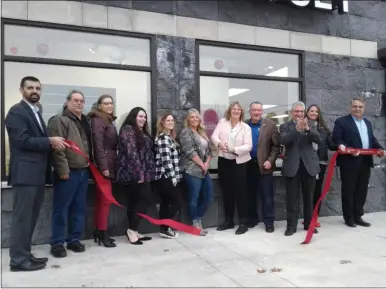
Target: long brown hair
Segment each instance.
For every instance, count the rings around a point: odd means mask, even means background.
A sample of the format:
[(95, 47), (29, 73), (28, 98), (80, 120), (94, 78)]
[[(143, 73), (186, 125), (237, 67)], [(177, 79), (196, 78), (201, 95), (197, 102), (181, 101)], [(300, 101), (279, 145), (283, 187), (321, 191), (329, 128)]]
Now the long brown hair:
[(228, 122), (231, 118), (231, 112), (234, 106), (238, 105), (240, 107), (241, 111), (240, 117), (239, 121), (243, 121), (244, 119), (244, 114), (245, 114), (244, 110), (241, 105), (237, 100), (236, 102), (234, 102), (230, 104), (225, 112), (225, 117), (227, 121), (228, 119)]
[(316, 107), (318, 111), (318, 115), (316, 120), (317, 122), (317, 126), (319, 130), (319, 128), (323, 128), (328, 132), (330, 132), (330, 129), (329, 129), (327, 124), (324, 119), (322, 112), (319, 106), (315, 104), (311, 104), (307, 109), (306, 114), (308, 118), (308, 113), (312, 107)]
[(101, 109), (100, 106), (105, 98), (110, 98), (113, 103), (114, 101), (111, 95), (105, 94), (104, 94), (100, 96), (97, 101), (93, 106), (89, 113), (89, 117), (93, 117), (98, 116), (108, 123), (111, 122), (113, 122), (116, 118), (112, 112), (112, 114), (108, 114)]
[[(157, 122), (156, 129), (156, 137), (157, 137), (161, 134), (165, 132), (165, 129), (164, 124), (168, 116), (172, 116), (175, 122), (175, 118), (173, 114), (171, 113), (166, 113), (162, 115)], [(174, 140), (176, 140), (176, 134), (175, 125), (174, 127), (170, 133), (170, 137)]]

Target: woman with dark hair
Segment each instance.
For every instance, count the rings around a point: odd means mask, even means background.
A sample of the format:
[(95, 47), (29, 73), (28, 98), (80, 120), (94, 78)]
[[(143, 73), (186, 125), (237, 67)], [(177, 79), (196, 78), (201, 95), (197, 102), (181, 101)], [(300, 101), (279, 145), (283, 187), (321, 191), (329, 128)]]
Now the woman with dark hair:
[[(323, 184), (324, 177), (326, 170), (328, 162), (328, 150), (335, 151), (339, 148), (333, 141), (331, 132), (328, 126), (324, 120), (323, 115), (318, 105), (313, 104), (309, 106), (306, 113), (309, 120), (314, 121), (320, 135), (321, 141), (319, 145), (314, 143), (313, 145), (318, 154), (320, 167), (320, 172), (317, 176), (313, 200), (314, 208), (315, 208), (317, 202), (320, 197)], [(320, 227), (320, 223), (318, 222), (316, 227)], [(320, 205), (318, 209), (318, 215), (320, 211)]]
[[(173, 219), (180, 207), (179, 198), (179, 190), (178, 186), (182, 178), (182, 174), (179, 163), (180, 161), (180, 147), (176, 141), (175, 122), (173, 115), (169, 113), (166, 113), (158, 120), (155, 143), (155, 156), (156, 170), (157, 174), (156, 179), (155, 186), (162, 202), (160, 202), (159, 215), (160, 219)], [(177, 233), (167, 226), (160, 226), (160, 236), (164, 238), (174, 238), (178, 237), (178, 233)]]
[[(105, 94), (100, 96), (90, 112), (89, 117), (91, 120), (91, 125), (93, 149), (95, 162), (102, 175), (106, 178), (113, 180), (115, 177), (114, 167), (118, 137), (116, 129), (113, 123), (116, 118), (114, 115), (114, 103), (113, 98), (109, 95)], [(109, 209), (111, 204), (105, 199), (101, 191), (96, 187), (95, 205), (94, 214), (94, 220), (96, 228), (94, 232), (94, 241), (100, 245), (101, 241), (105, 247), (115, 247), (116, 245), (108, 235), (107, 232)]]
[(151, 237), (145, 237), (138, 233), (139, 224), (141, 219), (136, 213), (146, 213), (151, 196), (152, 190), (151, 183), (155, 180), (156, 174), (155, 162), (154, 158), (153, 147), (154, 142), (148, 130), (147, 113), (142, 107), (135, 107), (130, 112), (123, 123), (119, 133), (118, 142), (118, 152), (116, 160), (116, 181), (127, 188), (127, 203), (128, 205), (127, 216), (129, 223), (129, 228), (127, 234), (128, 239), (131, 244), (142, 245), (144, 241), (151, 240)]

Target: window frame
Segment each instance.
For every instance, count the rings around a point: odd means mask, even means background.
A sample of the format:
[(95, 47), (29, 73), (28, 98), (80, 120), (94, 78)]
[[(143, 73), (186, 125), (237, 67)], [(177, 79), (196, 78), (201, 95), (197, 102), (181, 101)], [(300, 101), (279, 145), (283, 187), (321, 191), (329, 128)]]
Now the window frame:
[[(196, 39), (195, 47), (196, 59), (196, 79), (197, 102), (198, 109), (201, 113), (201, 104), (200, 81), (200, 76), (231, 78), (257, 80), (265, 80), (283, 82), (294, 82), (299, 83), (299, 101), (305, 101), (305, 51), (301, 50), (282, 48), (270, 47), (237, 43), (225, 42), (220, 42), (208, 40)], [(200, 66), (200, 46), (209, 46), (223, 48), (246, 50), (268, 52), (286, 54), (297, 55), (299, 60), (299, 77), (288, 77), (268, 76), (251, 74), (205, 71), (201, 71)], [(212, 174), (217, 174), (219, 169), (211, 169), (208, 171)], [(281, 172), (281, 168), (276, 168), (275, 172)]]
[[(5, 100), (5, 89), (4, 85), (5, 81), (5, 77), (4, 72), (5, 62), (15, 62), (24, 63), (56, 65), (91, 68), (122, 70), (145, 72), (150, 72), (150, 95), (151, 103), (150, 107), (151, 123), (152, 132), (155, 134), (156, 123), (157, 119), (156, 84), (156, 35), (151, 34), (139, 33), (128, 31), (115, 30), (104, 28), (97, 28), (55, 23), (22, 20), (18, 19), (2, 18), (1, 21), (1, 68), (1, 81), (2, 85), (1, 90), (1, 103), (0, 118), (1, 128), (0, 132), (2, 136), (1, 141), (1, 155), (4, 156), (1, 161), (1, 174), (2, 188), (5, 182), (9, 181), (6, 175), (5, 146), (5, 128), (4, 124), (5, 114), (4, 108)], [(58, 31), (63, 30), (73, 32), (81, 32), (93, 34), (107, 35), (145, 39), (149, 40), (150, 62), (150, 66), (126, 65), (81, 61), (68, 60), (49, 58), (41, 58), (22, 56), (5, 55), (5, 37), (4, 32), (7, 25), (21, 26), (48, 29), (56, 30)]]

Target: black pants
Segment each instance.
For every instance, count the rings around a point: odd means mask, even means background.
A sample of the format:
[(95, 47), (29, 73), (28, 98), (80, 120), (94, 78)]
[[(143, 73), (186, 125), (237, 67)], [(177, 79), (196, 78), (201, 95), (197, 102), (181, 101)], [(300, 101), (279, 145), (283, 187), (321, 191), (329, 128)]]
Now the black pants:
[(13, 186), (13, 208), (12, 221), (10, 231), (10, 248), (9, 253), (11, 258), (10, 263), (11, 266), (16, 266), (28, 262), (31, 256), (31, 243), (34, 231), (44, 199), (45, 193), (45, 185), (40, 186)]
[[(315, 188), (313, 198), (313, 208), (315, 208), (318, 201), (321, 195), (322, 190), (323, 186), (324, 178), (327, 167), (328, 166), (324, 164), (320, 164), (320, 172), (318, 175), (318, 179), (316, 179), (315, 184)], [(320, 212), (320, 211), (321, 203), (318, 209), (318, 216)]]
[(365, 204), (367, 196), (369, 179), (370, 179), (371, 169), (369, 166), (363, 165), (359, 168), (340, 168), (341, 180), (341, 192), (342, 202), (343, 216), (345, 221), (355, 221), (359, 219), (363, 216), (364, 212), (363, 208)]
[(230, 223), (234, 223), (233, 220), (235, 207), (235, 203), (237, 205), (239, 224), (247, 225), (248, 219), (248, 195), (246, 185), (247, 178), (246, 177), (247, 167), (247, 163), (237, 164), (235, 160), (231, 160), (220, 157), (218, 159), (218, 172), (220, 184), (223, 194), (224, 207), (225, 215), (225, 221)]
[[(178, 185), (175, 187), (172, 182), (171, 179), (162, 177), (162, 178), (156, 181), (155, 184), (156, 189), (159, 195), (161, 200), (160, 204), (159, 215), (160, 219), (173, 219), (180, 207), (180, 199)], [(160, 230), (167, 230), (168, 226), (161, 225)]]
[(300, 194), (302, 191), (303, 199), (303, 206), (304, 228), (307, 229), (309, 225), (312, 218), (313, 206), (313, 194), (315, 186), (315, 176), (309, 175), (302, 161), (300, 161), (299, 168), (297, 174), (293, 177), (286, 177), (286, 196), (287, 218), (287, 228), (297, 228), (298, 220)]
[(273, 173), (265, 174), (261, 174), (259, 168), (257, 159), (253, 159), (248, 162), (247, 167), (247, 175), (248, 197), (248, 202), (249, 208), (248, 213), (249, 219), (249, 223), (254, 225), (258, 224), (259, 219), (258, 214), (258, 198), (260, 197), (262, 203), (262, 207), (263, 221), (266, 226), (272, 226), (274, 222), (275, 218), (275, 210), (274, 187)]
[(135, 213), (141, 213), (146, 214), (150, 202), (152, 191), (151, 184), (147, 182), (142, 183), (137, 183), (127, 186), (127, 205), (128, 209), (127, 212), (127, 216), (129, 223), (129, 229), (134, 231), (138, 231), (139, 225), (142, 218)]

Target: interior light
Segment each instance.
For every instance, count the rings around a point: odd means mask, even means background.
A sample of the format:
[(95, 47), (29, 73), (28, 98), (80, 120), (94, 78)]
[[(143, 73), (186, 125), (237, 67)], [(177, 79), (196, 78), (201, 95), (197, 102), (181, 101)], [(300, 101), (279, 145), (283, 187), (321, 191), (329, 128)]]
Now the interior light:
[(263, 109), (267, 109), (275, 107), (279, 106), (278, 105), (264, 104), (263, 105)]
[(251, 89), (246, 89), (234, 88), (230, 88), (229, 91), (229, 97), (230, 97), (241, 94), (245, 92), (250, 90)]
[(278, 115), (270, 117), (271, 118), (276, 118), (274, 119), (279, 118), (284, 118), (290, 116), (287, 114), (280, 114), (282, 115)]

